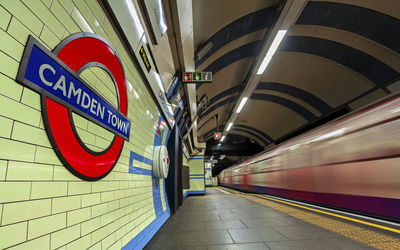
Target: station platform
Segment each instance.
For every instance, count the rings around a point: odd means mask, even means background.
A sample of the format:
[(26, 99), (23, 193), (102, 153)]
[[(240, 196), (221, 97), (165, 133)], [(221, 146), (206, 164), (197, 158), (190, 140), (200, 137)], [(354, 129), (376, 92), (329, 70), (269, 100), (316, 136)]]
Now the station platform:
[(272, 249), (400, 249), (400, 230), (395, 227), (388, 227), (381, 224), (364, 221), (359, 218), (355, 219), (347, 216), (338, 215), (271, 198), (261, 195), (241, 193), (233, 190), (219, 187), (207, 188), (206, 195), (202, 196), (189, 196), (175, 215), (170, 218), (144, 249), (182, 249), (215, 250), (222, 249), (226, 250), (237, 249), (243, 250)]

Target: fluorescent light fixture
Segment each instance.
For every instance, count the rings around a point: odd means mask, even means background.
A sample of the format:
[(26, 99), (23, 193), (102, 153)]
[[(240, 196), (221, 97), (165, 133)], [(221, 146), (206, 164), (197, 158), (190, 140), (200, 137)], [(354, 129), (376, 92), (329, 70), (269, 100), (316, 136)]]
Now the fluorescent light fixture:
[(154, 74), (158, 84), (160, 88), (163, 92), (165, 92), (164, 85), (163, 87), (162, 81), (160, 76), (157, 72), (153, 71)]
[(165, 23), (165, 19), (164, 12), (162, 6), (161, 0), (158, 0), (159, 9), (160, 17), (159, 23), (161, 34), (162, 35), (166, 32), (167, 28), (167, 27)]
[(244, 105), (248, 99), (248, 97), (243, 97), (243, 98), (240, 103), (236, 111), (236, 113), (240, 113), (240, 112), (242, 109)]
[[(144, 35), (144, 30), (139, 18), (139, 17), (133, 2), (132, 0), (125, 0), (126, 5), (128, 6), (129, 12), (134, 21), (136, 27), (139, 34), (139, 38), (143, 33)], [(147, 39), (145, 37), (144, 42), (147, 43)]]
[(229, 131), (231, 128), (233, 124), (232, 122), (230, 123), (229, 124), (226, 130), (227, 131)]
[(224, 140), (226, 136), (224, 135), (223, 137), (222, 135), (221, 142), (224, 141)]
[(280, 44), (285, 35), (287, 31), (288, 30), (279, 30), (274, 39), (270, 47), (267, 52), (267, 53), (260, 66), (257, 72), (258, 75), (263, 74), (265, 70), (272, 58)]

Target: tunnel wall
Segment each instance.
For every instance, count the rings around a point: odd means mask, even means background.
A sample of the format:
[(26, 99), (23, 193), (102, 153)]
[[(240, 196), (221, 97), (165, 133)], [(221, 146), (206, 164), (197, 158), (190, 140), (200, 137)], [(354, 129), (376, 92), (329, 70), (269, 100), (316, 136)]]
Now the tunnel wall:
[[(165, 192), (164, 180), (153, 180), (151, 170), (154, 146), (165, 145), (169, 135), (169, 131), (155, 103), (138, 73), (137, 67), (128, 54), (111, 22), (96, 0), (81, 1), (77, 0), (32, 1), (28, 0), (5, 0), (0, 2), (0, 200), (0, 248), (25, 249), (35, 248), (46, 249), (63, 247), (69, 249), (85, 248), (108, 249), (143, 247), (170, 215)], [(15, 80), (25, 46), (29, 35), (33, 36), (48, 49), (53, 50), (64, 38), (81, 31), (96, 33), (111, 43), (120, 57), (128, 84), (128, 111), (127, 118), (131, 123), (129, 142), (125, 141), (121, 154), (113, 170), (103, 179), (96, 181), (85, 181), (72, 174), (59, 159), (47, 136), (43, 120), (40, 95)], [(75, 126), (81, 140), (92, 150), (101, 150), (111, 143), (113, 137), (105, 130), (84, 118), (74, 115)], [(112, 82), (105, 72), (98, 68), (92, 68), (82, 73), (81, 77), (112, 102), (117, 96)]]

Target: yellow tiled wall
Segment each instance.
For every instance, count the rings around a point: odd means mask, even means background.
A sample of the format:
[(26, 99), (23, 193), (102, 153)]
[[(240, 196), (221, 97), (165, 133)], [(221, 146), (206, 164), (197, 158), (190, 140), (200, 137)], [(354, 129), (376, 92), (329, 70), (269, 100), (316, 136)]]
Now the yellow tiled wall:
[[(158, 109), (139, 76), (135, 66), (102, 9), (96, 0), (0, 0), (0, 249), (11, 247), (10, 249), (52, 249), (61, 247), (63, 249), (119, 249), (124, 246), (151, 223), (156, 217), (154, 208), (151, 176), (133, 174), (129, 173), (130, 152), (152, 159), (154, 139), (160, 114)], [(54, 152), (44, 129), (39, 94), (23, 86), (15, 81), (16, 76), (28, 35), (32, 35), (51, 50), (61, 41), (68, 36), (81, 31), (96, 33), (109, 41), (116, 49), (123, 63), (128, 87), (128, 118), (131, 122), (130, 141), (125, 143), (119, 160), (111, 173), (102, 180), (93, 182), (83, 181), (70, 173), (62, 164)], [(74, 115), (74, 121), (81, 138), (90, 149), (99, 150), (106, 148), (112, 139), (112, 134), (78, 115)], [(115, 88), (110, 78), (100, 68), (91, 68), (80, 74), (83, 78), (114, 104), (116, 103)], [(160, 182), (160, 191), (163, 210), (167, 209), (165, 203), (163, 182)], [(152, 169), (149, 165), (134, 160), (133, 165), (146, 169)], [(166, 140), (168, 129), (165, 130), (163, 140), (164, 145)]]
[(204, 161), (204, 157), (203, 153), (198, 155), (191, 155), (189, 160), (188, 162), (190, 174), (190, 185), (189, 194), (201, 194), (205, 192), (205, 176)]

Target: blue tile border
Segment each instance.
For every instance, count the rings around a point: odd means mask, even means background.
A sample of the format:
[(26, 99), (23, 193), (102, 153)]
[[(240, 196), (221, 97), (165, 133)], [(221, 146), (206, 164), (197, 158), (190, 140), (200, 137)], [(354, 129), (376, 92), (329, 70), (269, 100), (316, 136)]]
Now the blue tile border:
[(164, 211), (162, 215), (158, 217), (152, 222), (143, 230), (137, 235), (126, 245), (122, 248), (123, 250), (140, 249), (140, 250), (144, 248), (147, 244), (153, 237), (169, 217), (170, 216), (170, 212), (169, 208), (165, 211)]
[[(132, 151), (131, 150), (130, 157), (130, 158), (132, 161), (135, 160), (139, 161), (152, 166), (152, 160), (145, 157)], [(131, 164), (131, 161), (130, 162)]]
[[(165, 185), (165, 181), (157, 179), (152, 179), (152, 194), (153, 198), (154, 210), (156, 218), (128, 243), (121, 249), (127, 250), (136, 249), (143, 249), (147, 244), (153, 237), (169, 217), (170, 215), (170, 210), (167, 198), (166, 190)], [(145, 169), (138, 167), (133, 166), (133, 161), (135, 160), (152, 166), (152, 160), (149, 159), (141, 155), (131, 151), (130, 155), (129, 166), (129, 173), (152, 176), (152, 170)], [(156, 133), (154, 139), (154, 148), (162, 144), (162, 140), (165, 130), (162, 130), (161, 134)], [(163, 185), (164, 189), (164, 196), (166, 209), (164, 212), (161, 200), (160, 185)], [(163, 120), (160, 115), (158, 122), (156, 131), (159, 131), (160, 125)], [(169, 131), (167, 135), (167, 140), (170, 134)]]
[(205, 191), (204, 190), (201, 190), (197, 191), (188, 191), (188, 194), (205, 194)]
[(129, 166), (129, 173), (137, 174), (142, 175), (150, 175), (151, 177), (152, 173), (152, 170), (145, 169), (137, 167), (131, 166)]
[(183, 194), (183, 198), (186, 198), (188, 195), (193, 194), (205, 194), (205, 191), (189, 191), (191, 190), (187, 191)]

